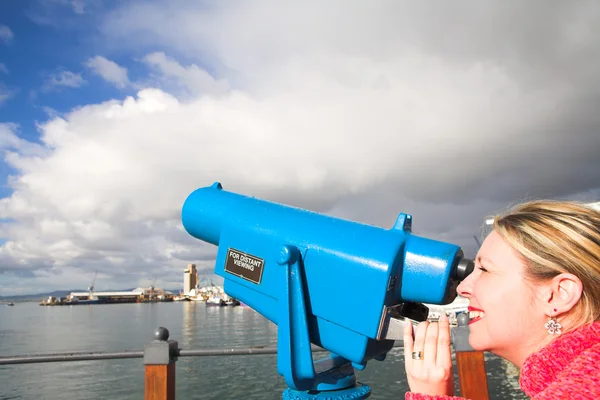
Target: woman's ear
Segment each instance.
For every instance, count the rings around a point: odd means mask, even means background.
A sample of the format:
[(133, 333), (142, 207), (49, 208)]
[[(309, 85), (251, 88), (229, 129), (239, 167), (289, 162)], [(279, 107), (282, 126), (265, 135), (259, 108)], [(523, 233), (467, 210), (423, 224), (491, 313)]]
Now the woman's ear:
[(581, 297), (583, 289), (583, 285), (580, 279), (575, 275), (568, 273), (561, 273), (550, 280), (549, 284), (545, 287), (547, 288), (545, 299), (547, 310), (546, 314), (549, 316), (556, 316), (570, 311), (579, 301)]

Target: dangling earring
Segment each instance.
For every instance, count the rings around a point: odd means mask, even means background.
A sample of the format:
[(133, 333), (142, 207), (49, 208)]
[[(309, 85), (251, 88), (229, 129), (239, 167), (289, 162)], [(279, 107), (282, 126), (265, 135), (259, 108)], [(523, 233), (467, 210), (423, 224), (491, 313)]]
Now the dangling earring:
[[(547, 332), (551, 335), (557, 334), (561, 334), (562, 325), (557, 321), (555, 316), (553, 316), (549, 318), (551, 319), (543, 326), (549, 331)], [(558, 310), (554, 309), (555, 313)]]

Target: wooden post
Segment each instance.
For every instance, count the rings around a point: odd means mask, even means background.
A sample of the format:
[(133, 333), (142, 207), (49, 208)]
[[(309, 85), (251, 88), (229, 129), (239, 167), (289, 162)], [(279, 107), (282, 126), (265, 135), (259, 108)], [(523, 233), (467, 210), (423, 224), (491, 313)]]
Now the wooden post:
[(145, 365), (145, 400), (175, 400), (175, 363), (173, 362), (166, 365)]
[(469, 316), (466, 314), (460, 314), (457, 318), (458, 326), (451, 330), (451, 339), (455, 350), (461, 396), (471, 400), (489, 400), (486, 370), (485, 371), (484, 353), (481, 351), (475, 351), (470, 345), (468, 340), (469, 336)]
[(456, 359), (461, 396), (473, 400), (489, 400), (487, 381), (484, 359), (484, 353), (480, 351), (456, 351)]
[(155, 340), (145, 345), (144, 353), (145, 375), (145, 400), (175, 400), (175, 364), (178, 352), (178, 346), (177, 341), (168, 340), (169, 333), (166, 328), (160, 327), (155, 332)]

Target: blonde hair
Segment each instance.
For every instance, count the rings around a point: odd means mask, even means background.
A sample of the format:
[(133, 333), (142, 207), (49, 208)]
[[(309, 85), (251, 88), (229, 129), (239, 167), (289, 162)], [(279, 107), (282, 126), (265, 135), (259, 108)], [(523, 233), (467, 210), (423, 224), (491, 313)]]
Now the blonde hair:
[(600, 212), (580, 203), (564, 201), (534, 200), (517, 206), (507, 212), (494, 218), (493, 228), (522, 258), (526, 266), (526, 277), (536, 282), (548, 280), (562, 273), (570, 273), (578, 277), (583, 285), (583, 292), (580, 301), (568, 315), (573, 318), (574, 328), (600, 319)]

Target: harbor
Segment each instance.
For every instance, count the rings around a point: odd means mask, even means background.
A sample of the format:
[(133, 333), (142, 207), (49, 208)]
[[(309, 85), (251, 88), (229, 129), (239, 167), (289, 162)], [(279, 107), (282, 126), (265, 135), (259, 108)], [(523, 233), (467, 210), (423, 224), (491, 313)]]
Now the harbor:
[(94, 286), (97, 274), (96, 272), (88, 291), (72, 292), (65, 297), (50, 296), (40, 301), (40, 306), (66, 306), (111, 304), (134, 303), (178, 302), (201, 302), (209, 306), (240, 306), (241, 302), (225, 293), (223, 286), (211, 284), (207, 286), (199, 286), (199, 277), (197, 268), (195, 264), (188, 264), (183, 271), (183, 288), (176, 294), (171, 291), (154, 287), (154, 283), (148, 287), (139, 287), (129, 291), (95, 291)]

